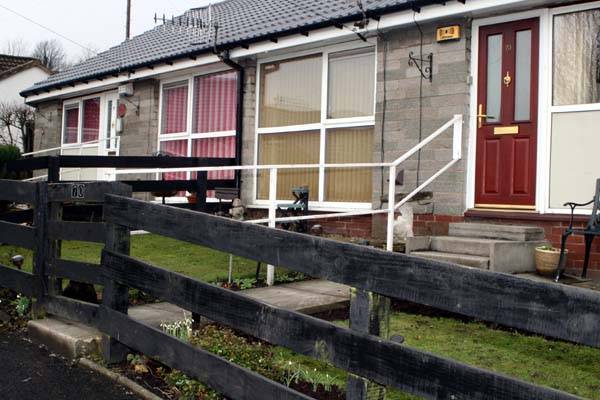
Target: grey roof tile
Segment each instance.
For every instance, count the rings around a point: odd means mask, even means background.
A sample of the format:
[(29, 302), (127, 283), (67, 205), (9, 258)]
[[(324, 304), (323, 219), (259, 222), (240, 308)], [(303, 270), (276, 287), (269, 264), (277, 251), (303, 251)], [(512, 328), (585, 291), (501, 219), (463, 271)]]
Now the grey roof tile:
[[(333, 24), (332, 20), (340, 20), (355, 17), (361, 13), (355, 0), (226, 0), (212, 5), (213, 17), (219, 23), (217, 44), (222, 47), (232, 46), (245, 42), (252, 42), (302, 29)], [(148, 64), (208, 51), (212, 49), (212, 39), (207, 43), (198, 43), (198, 30), (168, 24), (159, 26), (109, 49), (88, 60), (59, 72), (23, 91), (21, 95), (27, 95), (42, 90), (47, 90), (67, 84), (121, 71), (127, 71)], [(363, 0), (363, 5), (367, 12), (388, 12), (397, 9), (423, 5), (436, 2), (425, 0)], [(174, 20), (183, 22), (188, 18), (198, 17), (207, 12), (207, 7), (191, 9)]]

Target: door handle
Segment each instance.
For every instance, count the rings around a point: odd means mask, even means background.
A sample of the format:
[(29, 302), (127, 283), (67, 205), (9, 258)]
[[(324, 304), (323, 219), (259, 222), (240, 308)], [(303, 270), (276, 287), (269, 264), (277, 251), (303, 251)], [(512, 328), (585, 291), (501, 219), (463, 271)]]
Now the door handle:
[(483, 111), (483, 105), (481, 104), (479, 104), (478, 109), (478, 116), (477, 114), (478, 122), (478, 128), (482, 128), (483, 118), (494, 118), (494, 116), (484, 114)]

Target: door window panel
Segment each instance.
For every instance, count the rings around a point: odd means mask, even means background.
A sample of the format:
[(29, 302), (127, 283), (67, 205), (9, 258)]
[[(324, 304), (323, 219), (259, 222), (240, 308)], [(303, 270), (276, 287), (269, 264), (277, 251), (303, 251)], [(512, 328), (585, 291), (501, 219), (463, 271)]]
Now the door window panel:
[[(326, 163), (330, 164), (337, 163), (367, 163), (372, 162), (373, 154), (373, 127), (363, 128), (345, 128), (328, 130), (326, 134)], [(372, 202), (372, 168), (336, 168), (326, 170), (325, 177), (326, 181), (325, 196), (325, 201), (342, 202)]]
[(82, 142), (96, 141), (99, 137), (100, 125), (100, 98), (95, 98), (83, 101), (83, 137)]
[(600, 102), (600, 8), (578, 12), (554, 16), (553, 61), (553, 104), (558, 106), (596, 103)]
[(79, 115), (79, 109), (76, 105), (75, 107), (70, 107), (65, 110), (65, 126), (63, 136), (63, 143), (68, 144), (77, 143), (78, 139)]
[(531, 92), (531, 51), (532, 39), (531, 30), (524, 30), (516, 33), (516, 52), (515, 75), (515, 115), (514, 117), (516, 121), (528, 121), (530, 118)]
[(374, 87), (375, 55), (371, 48), (361, 49), (336, 53), (329, 55), (328, 86), (328, 105), (327, 118), (347, 118), (373, 115), (374, 101)]
[[(259, 165), (292, 164), (319, 164), (319, 154), (320, 132), (316, 131), (264, 134), (259, 135)], [(317, 168), (309, 169), (278, 169), (277, 192), (277, 199), (292, 199), (292, 189), (301, 186), (309, 186), (309, 199), (318, 200), (318, 180), (319, 173)], [(258, 174), (258, 199), (269, 199), (269, 170), (261, 170)]]
[(486, 114), (491, 116), (487, 118), (487, 122), (497, 122), (500, 120), (501, 106), (502, 74), (502, 47), (503, 39), (501, 34), (491, 35), (487, 38), (488, 43), (487, 52), (488, 50), (487, 71), (487, 96), (486, 103), (487, 105)]
[(321, 97), (322, 59), (320, 55), (312, 56), (270, 63), (262, 64), (260, 70), (259, 127), (265, 127), (286, 126), (316, 123), (320, 121), (321, 111)]

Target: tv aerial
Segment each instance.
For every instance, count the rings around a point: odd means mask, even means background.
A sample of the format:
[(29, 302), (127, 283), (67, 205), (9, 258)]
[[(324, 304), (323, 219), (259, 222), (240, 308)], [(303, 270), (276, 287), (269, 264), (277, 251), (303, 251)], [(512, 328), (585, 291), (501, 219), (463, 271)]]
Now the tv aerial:
[(207, 5), (209, 6), (192, 10), (180, 16), (172, 16), (169, 18), (163, 14), (160, 18), (155, 12), (154, 20), (155, 24), (162, 23), (161, 28), (169, 31), (175, 34), (185, 35), (189, 35), (191, 45), (216, 45), (218, 26), (218, 22), (214, 12), (212, 4)]

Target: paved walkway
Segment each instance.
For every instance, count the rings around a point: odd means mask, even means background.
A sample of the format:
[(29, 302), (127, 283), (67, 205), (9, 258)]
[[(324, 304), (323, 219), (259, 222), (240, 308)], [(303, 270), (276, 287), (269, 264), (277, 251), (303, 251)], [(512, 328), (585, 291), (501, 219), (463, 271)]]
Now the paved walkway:
[[(245, 290), (238, 293), (260, 300), (275, 306), (308, 314), (313, 314), (343, 308), (349, 304), (350, 291), (348, 286), (321, 280), (308, 280), (277, 286)], [(97, 349), (100, 342), (101, 335), (99, 331), (85, 325), (55, 317), (50, 317), (44, 319), (29, 321), (28, 326), (30, 336), (36, 340), (49, 346), (52, 350), (71, 358), (76, 358), (84, 352), (92, 352)], [(157, 328), (162, 323), (179, 321), (191, 316), (189, 312), (172, 304), (161, 302), (131, 307), (128, 313), (130, 317)]]
[(23, 334), (0, 332), (0, 359), (1, 363), (0, 382), (0, 399), (13, 400), (43, 400), (47, 399), (58, 400), (133, 400), (138, 398), (119, 385), (99, 374), (77, 366), (71, 366), (62, 358), (52, 354), (30, 341), (23, 338)]

